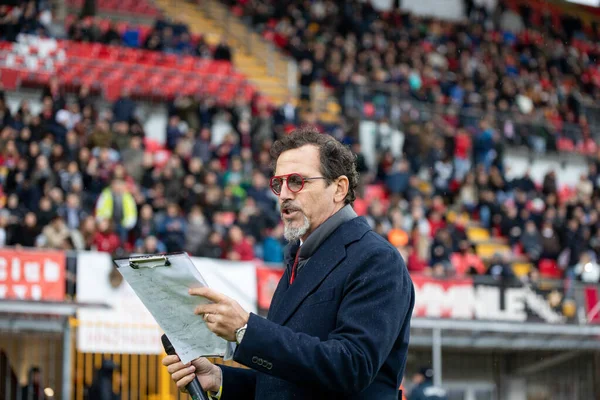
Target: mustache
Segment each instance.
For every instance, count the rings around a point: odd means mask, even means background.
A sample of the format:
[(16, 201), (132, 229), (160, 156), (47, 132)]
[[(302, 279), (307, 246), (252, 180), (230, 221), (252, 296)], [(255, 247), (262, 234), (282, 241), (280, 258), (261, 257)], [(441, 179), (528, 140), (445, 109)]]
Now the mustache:
[(287, 201), (288, 202), (284, 202), (281, 206), (281, 210), (296, 211), (301, 211), (301, 208), (294, 205), (291, 202)]

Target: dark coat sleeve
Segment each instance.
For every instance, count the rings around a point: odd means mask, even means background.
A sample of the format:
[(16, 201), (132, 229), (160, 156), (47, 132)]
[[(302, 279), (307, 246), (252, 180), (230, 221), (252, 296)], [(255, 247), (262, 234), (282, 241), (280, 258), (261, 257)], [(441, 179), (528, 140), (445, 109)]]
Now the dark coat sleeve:
[(243, 341), (237, 349), (233, 360), (252, 367), (258, 371), (296, 384), (324, 390), (351, 394), (360, 392), (371, 384), (398, 339), (403, 325), (410, 314), (414, 296), (412, 284), (403, 261), (396, 250), (387, 246), (374, 246), (363, 255), (357, 266), (350, 270), (343, 287), (343, 295), (337, 316), (336, 327), (324, 341), (304, 333), (297, 332), (251, 313)]
[(230, 367), (222, 365), (219, 365), (223, 373), (223, 390), (220, 400), (251, 400), (255, 399), (256, 375), (256, 371), (248, 369)]

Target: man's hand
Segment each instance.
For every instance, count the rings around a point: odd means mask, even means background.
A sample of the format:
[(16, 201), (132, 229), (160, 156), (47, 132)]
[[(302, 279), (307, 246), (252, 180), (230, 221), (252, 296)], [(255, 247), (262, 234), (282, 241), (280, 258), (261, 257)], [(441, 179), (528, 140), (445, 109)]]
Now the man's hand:
[(221, 369), (213, 364), (205, 358), (199, 358), (186, 365), (182, 363), (177, 355), (168, 355), (162, 359), (162, 363), (167, 369), (180, 391), (185, 392), (185, 387), (197, 376), (202, 387), (205, 391), (218, 392), (222, 382), (222, 374)]
[(236, 301), (224, 295), (209, 288), (192, 288), (188, 291), (191, 295), (202, 296), (213, 302), (213, 304), (206, 304), (197, 306), (194, 312), (198, 315), (202, 315), (208, 328), (217, 335), (233, 343), (236, 339), (235, 334), (236, 330), (246, 325), (249, 319), (249, 313), (244, 310)]

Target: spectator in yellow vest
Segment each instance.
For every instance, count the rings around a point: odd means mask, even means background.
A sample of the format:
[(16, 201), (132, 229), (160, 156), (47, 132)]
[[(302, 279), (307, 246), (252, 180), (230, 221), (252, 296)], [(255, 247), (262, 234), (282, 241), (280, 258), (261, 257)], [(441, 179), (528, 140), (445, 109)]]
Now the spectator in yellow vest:
[(105, 188), (101, 193), (96, 204), (96, 218), (98, 221), (105, 220), (111, 220), (115, 223), (115, 227), (121, 239), (121, 243), (125, 243), (128, 238), (128, 234), (131, 229), (135, 227), (138, 215), (137, 205), (132, 195), (127, 189), (124, 181), (115, 178), (111, 183), (110, 187)]

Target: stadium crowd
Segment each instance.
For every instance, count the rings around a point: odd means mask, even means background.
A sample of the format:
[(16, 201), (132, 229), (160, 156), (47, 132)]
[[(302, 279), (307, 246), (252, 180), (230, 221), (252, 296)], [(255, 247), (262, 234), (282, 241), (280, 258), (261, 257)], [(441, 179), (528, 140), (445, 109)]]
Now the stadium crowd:
[[(0, 144), (0, 246), (31, 246), (70, 249), (95, 249), (112, 253), (177, 251), (183, 249), (194, 255), (239, 260), (263, 259), (267, 262), (281, 262), (284, 245), (276, 200), (268, 185), (272, 170), (268, 148), (280, 130), (272, 128), (286, 123), (286, 109), (280, 109), (268, 116), (258, 106), (240, 101), (228, 108), (209, 104), (191, 105), (191, 100), (182, 98), (170, 104), (170, 117), (166, 128), (167, 146), (172, 152), (164, 160), (147, 150), (142, 124), (136, 118), (136, 102), (124, 96), (110, 110), (96, 109), (95, 102), (83, 93), (72, 100), (67, 98), (56, 83), (44, 91), (42, 113), (33, 115), (26, 101), (12, 114), (3, 95), (0, 104), (1, 125)], [(405, 138), (401, 157), (394, 158), (385, 140), (378, 141), (378, 170), (369, 171), (359, 145), (350, 131), (344, 140), (354, 147), (363, 181), (358, 206), (376, 231), (391, 241), (405, 255), (410, 271), (440, 275), (488, 274), (498, 277), (511, 277), (510, 259), (500, 254), (483, 261), (466, 235), (467, 224), (474, 219), (496, 237), (505, 237), (514, 252), (534, 263), (544, 259), (558, 259), (568, 275), (598, 280), (596, 259), (600, 252), (600, 176), (597, 162), (591, 162), (588, 176), (582, 176), (573, 197), (562, 198), (554, 171), (548, 173), (542, 185), (536, 185), (528, 175), (511, 181), (504, 175), (502, 143), (484, 120), (474, 138), (463, 129), (442, 129), (433, 122), (423, 125), (408, 112), (403, 115)], [(383, 185), (389, 195), (377, 196), (364, 195), (372, 185)]]
[(29, 1), (4, 1), (0, 6), (0, 40), (15, 41), (19, 34), (48, 35), (52, 33), (52, 29), (51, 25), (53, 20), (50, 1), (44, 0), (31, 0)]
[(596, 66), (599, 51), (596, 45), (599, 35), (597, 25), (589, 32), (584, 31), (581, 21), (567, 16), (557, 19), (533, 5), (514, 10), (501, 1), (493, 12), (467, 1), (469, 20), (458, 22), (419, 17), (397, 8), (384, 12), (377, 11), (369, 1), (348, 1), (341, 3), (329, 0), (307, 2), (263, 0), (228, 1), (234, 11), (293, 57), (300, 64), (302, 96), (308, 99), (311, 83), (318, 81), (332, 88), (345, 109), (363, 111), (365, 102), (375, 106), (366, 114), (394, 119), (392, 107), (394, 97), (402, 96), (420, 102), (453, 107), (465, 124), (475, 125), (484, 113), (494, 113), (499, 120), (520, 113), (520, 123), (508, 127), (521, 140), (539, 151), (555, 148), (558, 138), (566, 139), (575, 146), (595, 146), (585, 105), (597, 102), (600, 97), (600, 76)]
[[(67, 19), (66, 33), (68, 39), (76, 41), (94, 42), (118, 46), (124, 46), (181, 55), (192, 55), (204, 58), (225, 61), (232, 61), (232, 50), (225, 40), (220, 41), (216, 46), (209, 46), (202, 36), (193, 36), (188, 26), (181, 21), (162, 16), (156, 19), (153, 26), (148, 26), (130, 23), (118, 25), (115, 21), (107, 20), (97, 17), (81, 16), (77, 17), (71, 16)], [(49, 37), (61, 36), (59, 31), (53, 27), (53, 19), (50, 4), (47, 0), (32, 0), (17, 2), (13, 5), (0, 4), (0, 40), (16, 41), (19, 34), (35, 35)]]
[(95, 17), (80, 17), (68, 27), (68, 38), (75, 41), (95, 42), (111, 45), (120, 45), (130, 47), (181, 55), (193, 55), (199, 57), (223, 61), (232, 61), (232, 55), (231, 50), (225, 39), (221, 41), (215, 46), (209, 46), (202, 36), (194, 37), (186, 24), (178, 20), (171, 20), (164, 16), (158, 18), (150, 29), (141, 29), (144, 27), (133, 24), (127, 24), (122, 30), (118, 29), (117, 24), (111, 20), (107, 26), (103, 26), (100, 19)]
[[(166, 135), (167, 157), (145, 138), (143, 122), (137, 119), (136, 102), (125, 94), (108, 109), (98, 109), (95, 100), (84, 87), (76, 97), (68, 99), (58, 79), (52, 79), (41, 97), (42, 111), (34, 116), (27, 101), (11, 112), (2, 93), (0, 108), (0, 246), (31, 246), (70, 249), (94, 249), (115, 254), (185, 250), (194, 255), (235, 260), (263, 259), (267, 263), (281, 263), (284, 243), (276, 199), (268, 186), (272, 170), (269, 149), (273, 139), (302, 124), (315, 125), (353, 147), (362, 179), (356, 207), (378, 233), (387, 238), (403, 253), (411, 271), (437, 275), (487, 274), (500, 278), (513, 278), (510, 262), (521, 259), (536, 265), (555, 259), (566, 276), (599, 282), (600, 230), (600, 158), (594, 156), (571, 197), (566, 195), (552, 170), (539, 186), (527, 175), (509, 181), (502, 160), (509, 133), (492, 112), (467, 122), (455, 110), (476, 107), (509, 114), (514, 107), (535, 109), (563, 128), (571, 122), (590, 134), (578, 104), (579, 95), (597, 99), (599, 92), (593, 77), (586, 81), (583, 73), (595, 55), (537, 41), (542, 32), (529, 29), (518, 35), (484, 30), (472, 23), (460, 34), (460, 26), (393, 12), (381, 18), (368, 4), (347, 3), (340, 14), (333, 2), (313, 2), (309, 10), (303, 3), (248, 1), (243, 10), (259, 9), (252, 22), (268, 26), (275, 17), (277, 31), (289, 32), (285, 46), (299, 58), (302, 72), (310, 70), (311, 79), (323, 79), (331, 85), (360, 85), (369, 80), (407, 85), (413, 95), (397, 109), (392, 123), (405, 135), (401, 152), (394, 150), (384, 128), (377, 131), (377, 168), (369, 170), (354, 125), (319, 126), (314, 113), (302, 111), (290, 102), (273, 111), (265, 104), (237, 99), (230, 105), (220, 105), (210, 98), (179, 97), (170, 104)], [(468, 225), (477, 224), (490, 232), (493, 240), (507, 242), (512, 252), (483, 259), (467, 236)], [(173, 42), (163, 40), (177, 30), (179, 39), (188, 34), (187, 28), (158, 22), (149, 37), (158, 36), (161, 51), (173, 51)], [(447, 100), (454, 105), (427, 119), (415, 103)], [(81, 40), (103, 40), (77, 25), (70, 32)], [(127, 34), (116, 40), (128, 46)], [(389, 30), (391, 22), (405, 28)], [(318, 23), (334, 17), (331, 24)], [(291, 17), (278, 19), (284, 11)], [(470, 14), (477, 19), (482, 10)], [(384, 188), (376, 196), (373, 188)], [(370, 57), (375, 51), (382, 59)]]

